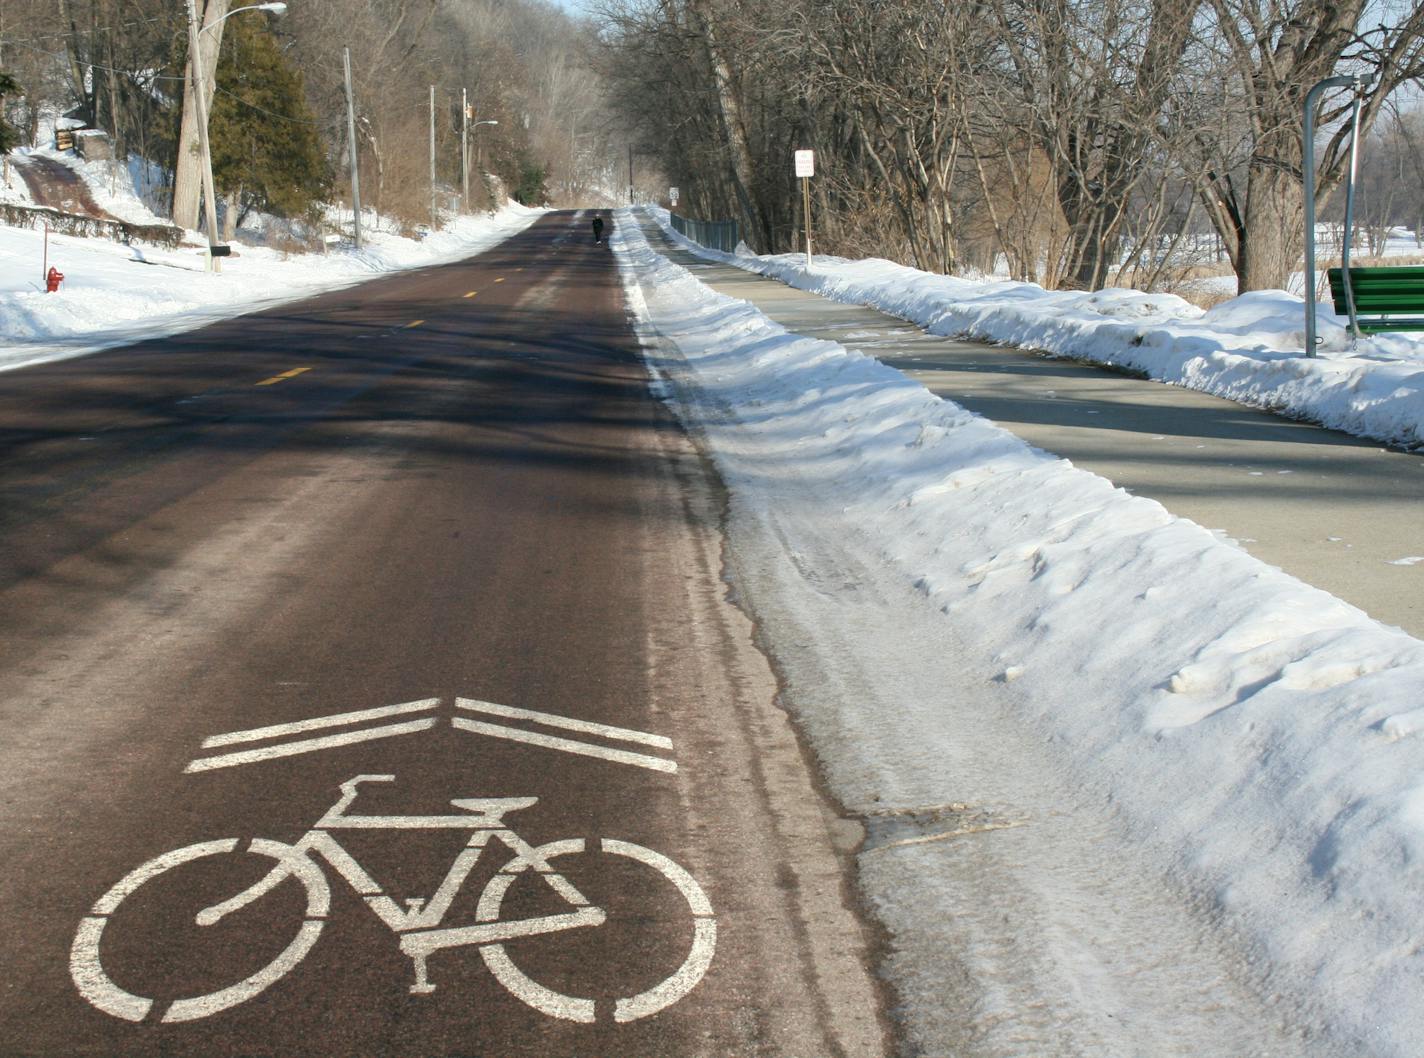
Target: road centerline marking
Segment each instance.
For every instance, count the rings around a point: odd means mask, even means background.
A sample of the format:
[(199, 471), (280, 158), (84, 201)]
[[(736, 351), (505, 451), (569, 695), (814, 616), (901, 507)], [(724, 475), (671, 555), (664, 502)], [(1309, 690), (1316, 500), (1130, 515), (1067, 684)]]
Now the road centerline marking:
[(410, 329), (418, 327), (424, 324), (425, 320), (421, 319), (410, 322), (405, 327), (405, 329)]
[(476, 291), (470, 291), (462, 296), (466, 299), (472, 298), (476, 296), (478, 292)]
[(307, 367), (298, 367), (255, 383), (255, 385), (262, 386), (273, 385), (312, 370), (308, 365)]
[(473, 712), (486, 713), (510, 719), (525, 720), (545, 726), (556, 727), (587, 734), (599, 735), (609, 739), (637, 743), (668, 750), (674, 749), (672, 740), (664, 736), (588, 721), (472, 699), (456, 697), (455, 703), (457, 708)]

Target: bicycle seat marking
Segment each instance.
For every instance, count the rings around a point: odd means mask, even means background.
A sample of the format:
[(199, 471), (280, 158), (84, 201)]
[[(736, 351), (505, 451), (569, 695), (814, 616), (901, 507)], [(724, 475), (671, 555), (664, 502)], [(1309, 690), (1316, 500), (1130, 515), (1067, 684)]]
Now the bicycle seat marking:
[[(80, 924), (70, 952), (70, 974), (81, 996), (99, 1010), (127, 1021), (189, 1022), (216, 1014), (255, 997), (293, 970), (313, 948), (332, 913), (328, 870), (333, 869), (399, 939), (399, 948), (412, 962), (411, 994), (434, 993), (429, 964), (431, 957), (447, 949), (474, 946), (495, 979), (521, 1001), (550, 1016), (588, 1024), (597, 1020), (594, 999), (567, 995), (540, 984), (518, 967), (508, 950), (522, 938), (596, 928), (607, 922), (607, 910), (594, 905), (554, 864), (556, 858), (591, 853), (628, 859), (652, 869), (676, 889), (692, 920), (691, 948), (675, 972), (655, 985), (612, 1002), (612, 1020), (623, 1024), (657, 1013), (686, 996), (704, 977), (714, 954), (717, 933), (713, 909), (697, 880), (670, 858), (639, 845), (606, 838), (590, 843), (579, 837), (532, 846), (507, 826), (504, 817), (537, 805), (537, 797), (453, 799), (450, 803), (459, 812), (448, 815), (359, 815), (349, 812), (362, 784), (394, 782), (394, 775), (359, 774), (341, 784), (341, 796), (295, 844), (256, 837), (244, 846), (237, 837), (197, 843), (159, 855), (129, 872), (100, 898)], [(211, 992), (168, 1002), (133, 994), (115, 983), (104, 968), (101, 956), (105, 929), (124, 901), (146, 884), (175, 868), (213, 856), (254, 855), (274, 862), (257, 882), (196, 914), (195, 924), (206, 928), (251, 905), (291, 878), (305, 889), (305, 907), (292, 939), (271, 962), (234, 984)], [(405, 900), (402, 908), (338, 840), (340, 830), (432, 830), (461, 829), (470, 833), (432, 897)], [(486, 884), (478, 900), (473, 923), (450, 926), (443, 921), (485, 849), (499, 841), (514, 855)], [(503, 914), (505, 895), (520, 878), (544, 884), (567, 909), (522, 920)]]

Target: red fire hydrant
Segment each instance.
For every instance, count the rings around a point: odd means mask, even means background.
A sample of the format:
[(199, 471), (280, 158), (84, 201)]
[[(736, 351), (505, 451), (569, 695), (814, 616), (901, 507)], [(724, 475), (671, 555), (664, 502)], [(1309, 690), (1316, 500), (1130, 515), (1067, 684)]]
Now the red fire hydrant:
[(46, 276), (46, 292), (57, 292), (64, 277), (63, 273), (59, 272), (56, 267), (51, 267)]

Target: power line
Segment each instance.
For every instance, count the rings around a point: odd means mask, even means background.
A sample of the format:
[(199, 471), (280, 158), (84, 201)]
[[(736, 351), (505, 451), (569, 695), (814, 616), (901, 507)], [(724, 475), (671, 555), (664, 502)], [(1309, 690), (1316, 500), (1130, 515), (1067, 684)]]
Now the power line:
[[(81, 61), (80, 65), (94, 70), (127, 76), (136, 80), (185, 82), (186, 78), (182, 76), (157, 74), (146, 71), (139, 71), (108, 66), (97, 62)], [(27, 51), (53, 59), (67, 61), (72, 57), (66, 52), (53, 52), (25, 45), (21, 42), (7, 40), (2, 42), (5, 47), (14, 44)]]
[(277, 113), (244, 99), (238, 95), (220, 86), (216, 86), (216, 92), (233, 100), (241, 105), (270, 117), (296, 124), (318, 126), (323, 123), (317, 120), (294, 117)]
[[(91, 37), (98, 32), (109, 33), (138, 26), (162, 22), (178, 25), (178, 21), (171, 16), (156, 16), (151, 18), (139, 19), (114, 25), (94, 26), (83, 32)], [(0, 35), (0, 46), (29, 43), (46, 40), (64, 40), (76, 35), (71, 32), (57, 32), (25, 38), (11, 38)]]

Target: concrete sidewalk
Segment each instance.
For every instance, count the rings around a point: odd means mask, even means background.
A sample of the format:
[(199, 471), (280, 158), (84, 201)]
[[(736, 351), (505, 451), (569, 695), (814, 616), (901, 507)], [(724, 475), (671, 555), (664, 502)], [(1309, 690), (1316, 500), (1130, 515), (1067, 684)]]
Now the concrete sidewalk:
[(655, 223), (643, 219), (643, 229), (654, 246), (718, 292), (747, 301), (792, 332), (828, 339), (875, 357), (926, 385), (931, 391), (992, 420), (1038, 448), (1057, 454), (1137, 495), (1155, 499), (1173, 513), (1231, 537), (1253, 555), (1368, 612), (1372, 617), (1424, 639), (1424, 459), (1335, 431), (1288, 420), (1207, 395), (1015, 349), (929, 335), (899, 319), (866, 307), (841, 304), (728, 265), (705, 261), (670, 241)]

